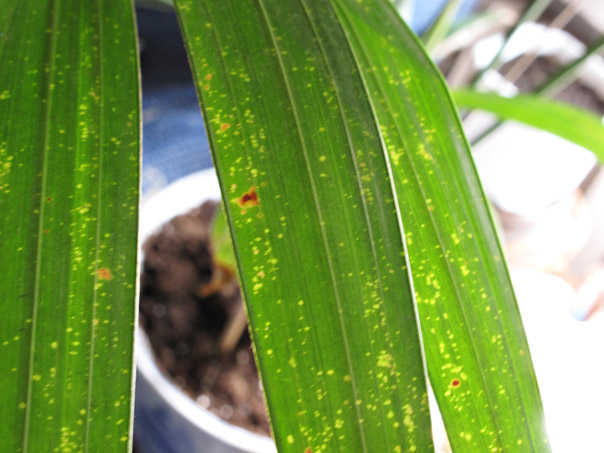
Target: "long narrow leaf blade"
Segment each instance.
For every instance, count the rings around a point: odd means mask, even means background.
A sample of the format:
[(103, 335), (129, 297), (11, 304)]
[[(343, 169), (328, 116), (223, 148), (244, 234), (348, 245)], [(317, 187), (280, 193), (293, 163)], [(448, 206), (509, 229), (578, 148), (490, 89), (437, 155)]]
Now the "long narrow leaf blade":
[(549, 78), (532, 91), (533, 93), (548, 98), (553, 98), (575, 80), (576, 80), (582, 70), (588, 61), (597, 55), (601, 55), (604, 50), (604, 35), (589, 46), (581, 56), (563, 66), (556, 72), (548, 77)]
[(449, 0), (443, 7), (437, 18), (436, 18), (434, 22), (422, 37), (426, 51), (431, 53), (436, 47), (445, 37), (449, 31), (462, 4), (462, 0)]
[(3, 396), (0, 405), (0, 452), (102, 451), (127, 451), (129, 443), (131, 404), (133, 326), (136, 281), (139, 144), (138, 81), (136, 46), (132, 4), (127, 0), (99, 1), (0, 1), (0, 257), (2, 262), (0, 344), (2, 361), (0, 380)]
[(486, 202), (455, 110), (443, 80), (411, 32), (407, 30), (387, 1), (374, 1), (371, 8), (353, 0), (336, 0), (370, 93), (390, 156), (403, 222), (421, 323), (429, 375), (454, 451), (544, 451), (548, 449), (543, 422), (542, 406), (526, 340), (514, 295)]
[(502, 119), (515, 120), (552, 133), (577, 144), (591, 151), (604, 163), (604, 125), (601, 118), (572, 106), (534, 96), (521, 95), (510, 98), (491, 93), (482, 93), (471, 90), (457, 90), (452, 93), (457, 104), (463, 107), (484, 110), (493, 113)]
[(176, 2), (208, 130), (240, 270), (240, 276), (278, 451), (307, 452), (362, 452), (431, 451), (431, 433), (416, 316), (406, 266), (402, 235), (387, 165), (379, 133), (365, 90), (339, 22), (329, 2), (282, 0), (180, 0)]
[(513, 27), (507, 32), (498, 50), (491, 58), (488, 64), (477, 74), (472, 83), (473, 87), (477, 85), (491, 68), (497, 69), (502, 65), (501, 57), (505, 48), (521, 26), (526, 23), (536, 21), (552, 2), (552, 0), (532, 0), (526, 8), (520, 18), (515, 22)]

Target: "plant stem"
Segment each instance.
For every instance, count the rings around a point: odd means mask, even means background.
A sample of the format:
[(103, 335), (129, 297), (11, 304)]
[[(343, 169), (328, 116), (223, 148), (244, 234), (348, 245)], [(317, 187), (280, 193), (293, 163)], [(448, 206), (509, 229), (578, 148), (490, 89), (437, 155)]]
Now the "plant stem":
[(489, 10), (473, 14), (461, 20), (451, 27), (449, 33), (437, 46), (434, 51), (434, 56), (437, 61), (441, 60), (456, 51), (463, 49), (469, 49), (474, 43), (492, 34), (494, 30), (501, 29), (505, 29), (515, 23), (517, 18), (508, 9), (503, 12), (497, 12)]
[(549, 97), (553, 97), (569, 85), (575, 80), (583, 66), (591, 56), (601, 54), (604, 49), (604, 36), (596, 42), (589, 46), (585, 53), (579, 58), (561, 69), (548, 80), (536, 89), (534, 93)]
[(472, 86), (475, 88), (489, 70), (501, 66), (501, 56), (503, 51), (506, 47), (513, 36), (522, 24), (533, 21), (540, 17), (543, 12), (548, 7), (552, 0), (534, 0), (528, 8), (525, 11), (518, 21), (509, 31), (506, 35), (502, 44), (499, 49), (488, 64), (478, 73), (472, 82)]
[[(559, 29), (563, 29), (569, 22), (589, 0), (578, 0), (568, 4), (554, 19), (548, 26), (548, 28)], [(506, 73), (505, 77), (509, 82), (514, 83), (519, 79), (538, 56), (538, 52), (530, 52), (523, 55), (518, 59)]]
[[(244, 332), (247, 325), (247, 318), (243, 302), (240, 297), (237, 307), (234, 312), (230, 314), (229, 318), (220, 336), (219, 343), (220, 350), (223, 355), (227, 355), (232, 352)], [(233, 281), (235, 273), (232, 269), (214, 261), (213, 274), (211, 280), (199, 290), (200, 297), (208, 297), (218, 292), (224, 285)]]
[[(536, 95), (540, 95), (548, 98), (552, 98), (569, 85), (576, 79), (580, 70), (591, 56), (599, 54), (604, 50), (604, 37), (590, 46), (582, 56), (561, 69), (543, 84), (533, 91)], [(472, 146), (474, 146), (500, 127), (503, 122), (499, 121), (488, 128), (472, 141)]]
[(430, 54), (438, 44), (443, 40), (450, 28), (462, 3), (462, 0), (450, 0), (442, 10), (437, 18), (422, 37), (425, 48)]
[(240, 339), (247, 326), (247, 316), (243, 302), (240, 300), (235, 312), (231, 316), (228, 321), (227, 324), (222, 332), (219, 343), (221, 354), (226, 355), (233, 351)]

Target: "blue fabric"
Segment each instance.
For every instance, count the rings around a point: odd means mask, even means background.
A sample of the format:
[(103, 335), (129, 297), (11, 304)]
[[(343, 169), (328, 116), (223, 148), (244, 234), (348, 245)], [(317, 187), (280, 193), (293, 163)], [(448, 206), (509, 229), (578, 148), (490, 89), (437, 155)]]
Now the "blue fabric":
[(211, 166), (212, 162), (205, 130), (196, 95), (187, 57), (175, 14), (143, 9), (138, 9), (137, 17), (141, 47), (141, 65), (143, 96), (143, 194), (156, 190), (184, 176)]
[[(143, 158), (142, 187), (144, 195), (159, 189), (184, 176), (212, 166), (212, 162), (204, 126), (200, 112), (184, 46), (180, 33), (176, 17), (173, 13), (142, 9), (137, 9), (137, 19), (141, 44), (141, 64), (143, 95)], [(419, 33), (427, 28), (447, 0), (417, 0), (411, 27)], [(475, 4), (476, 0), (466, 0), (460, 11), (460, 15), (467, 14)]]

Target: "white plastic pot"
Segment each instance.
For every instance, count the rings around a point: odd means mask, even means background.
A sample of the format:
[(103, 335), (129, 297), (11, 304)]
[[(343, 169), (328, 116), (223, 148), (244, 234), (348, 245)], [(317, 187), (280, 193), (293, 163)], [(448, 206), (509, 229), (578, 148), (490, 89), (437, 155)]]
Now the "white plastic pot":
[[(140, 330), (137, 336), (136, 359), (137, 366), (134, 423), (137, 447), (144, 453), (275, 453), (276, 449), (271, 438), (258, 435), (225, 422), (200, 406), (186, 395), (161, 373), (156, 364), (145, 334)], [(193, 174), (176, 182), (144, 201), (141, 211), (140, 226), (141, 244), (153, 233), (160, 230), (162, 225), (177, 215), (183, 214), (210, 199), (217, 200), (221, 197), (215, 171), (211, 169)]]

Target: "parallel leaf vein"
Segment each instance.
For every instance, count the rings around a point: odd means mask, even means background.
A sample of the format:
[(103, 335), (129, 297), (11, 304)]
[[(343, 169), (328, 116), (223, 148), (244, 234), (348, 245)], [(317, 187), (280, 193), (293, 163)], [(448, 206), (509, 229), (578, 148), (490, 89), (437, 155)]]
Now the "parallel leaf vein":
[[(351, 378), (351, 383), (355, 400), (358, 399), (357, 390), (354, 378), (354, 371), (352, 365), (352, 358), (349, 343), (347, 328), (343, 318), (339, 291), (337, 287), (332, 255), (328, 244), (327, 235), (324, 225), (322, 213), (318, 197), (317, 191), (310, 164), (307, 147), (301, 127), (299, 116), (295, 102), (294, 102), (292, 90), (281, 55), (278, 43), (274, 33), (264, 5), (264, 0), (257, 0), (260, 6), (270, 34), (276, 53), (292, 110), (295, 120), (298, 134), (306, 166), (308, 176), (318, 218), (321, 232), (322, 240), (326, 253), (327, 262), (330, 274), (330, 279), (336, 303), (339, 320), (343, 335), (342, 335), (346, 358)], [(362, 441), (363, 451), (368, 452), (363, 430), (360, 411), (355, 405), (357, 419)]]
[(27, 379), (27, 389), (23, 444), (23, 452), (27, 452), (29, 427), (31, 416), (31, 406), (36, 334), (40, 288), (43, 233), (44, 228), (45, 196), (47, 180), (48, 152), (48, 143), (50, 134), (52, 101), (53, 97), (52, 91), (55, 75), (55, 60), (57, 36), (57, 30), (60, 12), (57, 0), (53, 0), (51, 10), (52, 35), (47, 60), (49, 67), (48, 84), (44, 87), (46, 92), (46, 110), (44, 120), (44, 136), (42, 150), (42, 179), (39, 198), (39, 210), (37, 239), (36, 260), (32, 314), (30, 345)]

